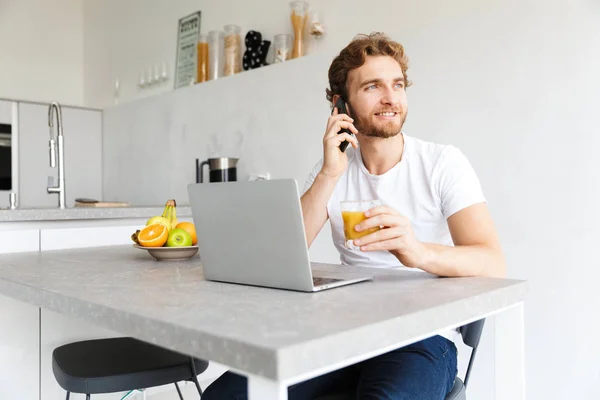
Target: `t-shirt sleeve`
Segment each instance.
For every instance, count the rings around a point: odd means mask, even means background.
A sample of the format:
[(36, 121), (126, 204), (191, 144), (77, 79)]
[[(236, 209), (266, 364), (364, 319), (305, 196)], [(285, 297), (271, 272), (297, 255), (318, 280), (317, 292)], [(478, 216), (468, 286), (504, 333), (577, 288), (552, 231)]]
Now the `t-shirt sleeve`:
[(309, 174), (305, 182), (305, 183), (304, 187), (302, 191), (302, 195), (304, 195), (312, 185), (313, 184), (316, 177), (321, 170), (323, 165), (323, 160), (321, 160), (317, 163), (316, 163), (312, 170)]
[(459, 211), (465, 208), (478, 203), (486, 202), (480, 182), (476, 173), (466, 156), (457, 148), (449, 145), (441, 154), (435, 167), (434, 176), (437, 176), (437, 188), (441, 201), (442, 214), (447, 218)]

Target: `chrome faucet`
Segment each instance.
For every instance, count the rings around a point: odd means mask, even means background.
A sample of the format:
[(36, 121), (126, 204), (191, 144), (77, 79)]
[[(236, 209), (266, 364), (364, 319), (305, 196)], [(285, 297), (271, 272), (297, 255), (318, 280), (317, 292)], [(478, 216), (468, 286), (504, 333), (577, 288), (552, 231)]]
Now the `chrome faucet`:
[[(58, 200), (59, 206), (63, 210), (66, 206), (64, 160), (64, 145), (62, 123), (62, 113), (60, 105), (56, 102), (52, 102), (49, 107), (48, 114), (48, 123), (50, 134), (49, 146), (50, 166), (52, 168), (56, 168), (58, 158), (58, 186), (47, 186), (47, 193), (57, 193), (59, 196)], [(54, 116), (56, 113), (56, 135), (54, 134), (53, 123)], [(51, 177), (49, 177), (49, 185), (51, 185)]]

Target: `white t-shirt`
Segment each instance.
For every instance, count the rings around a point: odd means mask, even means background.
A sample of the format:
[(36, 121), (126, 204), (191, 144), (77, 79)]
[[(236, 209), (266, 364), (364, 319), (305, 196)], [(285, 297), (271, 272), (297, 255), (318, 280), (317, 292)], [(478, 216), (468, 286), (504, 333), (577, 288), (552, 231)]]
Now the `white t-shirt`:
[[(348, 168), (340, 178), (332, 195), (328, 202), (327, 207), (334, 245), (340, 253), (341, 263), (354, 266), (381, 268), (405, 268), (396, 257), (387, 251), (363, 252), (356, 248), (347, 249), (344, 245), (344, 233), (340, 202), (346, 200), (366, 200), (379, 199), (382, 204), (394, 208), (411, 222), (416, 237), (419, 241), (454, 246), (446, 220), (454, 213), (474, 204), (486, 201), (477, 176), (470, 163), (461, 151), (454, 146), (436, 144), (413, 138), (402, 133), (404, 138), (404, 148), (401, 161), (383, 175), (371, 175), (363, 163), (360, 151), (349, 146), (346, 151), (348, 155)], [(304, 193), (310, 188), (323, 165), (322, 159), (314, 168), (306, 181)], [(442, 335), (452, 340), (456, 338), (455, 333)]]

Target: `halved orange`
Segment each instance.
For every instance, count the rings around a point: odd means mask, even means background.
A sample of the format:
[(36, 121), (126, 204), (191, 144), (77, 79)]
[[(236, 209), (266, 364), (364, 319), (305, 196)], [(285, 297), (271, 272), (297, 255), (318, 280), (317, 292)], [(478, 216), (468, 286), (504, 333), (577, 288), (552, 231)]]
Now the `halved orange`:
[(138, 239), (141, 246), (148, 247), (162, 247), (167, 241), (169, 232), (167, 227), (164, 224), (158, 223), (149, 225), (143, 228), (138, 235)]

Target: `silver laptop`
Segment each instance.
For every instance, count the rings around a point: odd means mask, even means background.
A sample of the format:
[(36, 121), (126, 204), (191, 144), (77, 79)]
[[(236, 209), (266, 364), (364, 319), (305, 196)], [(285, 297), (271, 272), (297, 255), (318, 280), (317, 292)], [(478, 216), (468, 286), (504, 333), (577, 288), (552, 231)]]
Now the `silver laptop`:
[[(372, 277), (342, 271), (329, 273), (312, 271), (303, 222), (297, 182), (291, 179), (237, 182), (190, 184), (188, 191), (205, 278), (209, 280), (309, 292), (313, 292), (368, 280)], [(312, 266), (328, 265), (319, 263)]]

